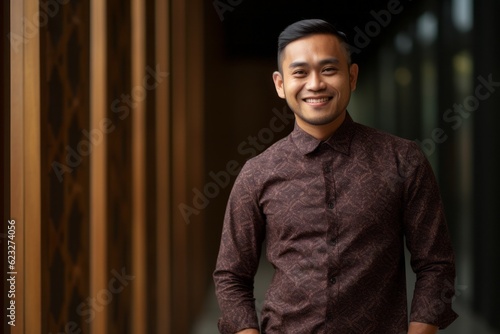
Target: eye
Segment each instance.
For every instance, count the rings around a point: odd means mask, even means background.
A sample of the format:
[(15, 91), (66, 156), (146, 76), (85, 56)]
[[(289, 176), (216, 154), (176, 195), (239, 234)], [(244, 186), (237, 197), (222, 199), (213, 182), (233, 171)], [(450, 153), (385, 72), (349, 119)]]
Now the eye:
[(302, 77), (306, 76), (307, 72), (301, 69), (298, 69), (294, 71), (293, 70), (292, 75), (295, 77)]
[(333, 67), (328, 67), (323, 69), (323, 73), (328, 74), (335, 74), (338, 70), (337, 68)]

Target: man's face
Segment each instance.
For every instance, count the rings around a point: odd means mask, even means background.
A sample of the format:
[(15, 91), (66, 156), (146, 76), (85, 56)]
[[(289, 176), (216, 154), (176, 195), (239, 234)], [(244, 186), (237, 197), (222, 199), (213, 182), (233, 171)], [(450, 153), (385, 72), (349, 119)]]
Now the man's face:
[(358, 68), (356, 64), (349, 66), (345, 50), (336, 36), (324, 34), (315, 34), (295, 41), (287, 45), (282, 54), (282, 73), (274, 72), (273, 78), (278, 95), (285, 100), (295, 114), (298, 125), (304, 129), (311, 128), (337, 128), (344, 119), (347, 106), (349, 102), (351, 93), (356, 87)]

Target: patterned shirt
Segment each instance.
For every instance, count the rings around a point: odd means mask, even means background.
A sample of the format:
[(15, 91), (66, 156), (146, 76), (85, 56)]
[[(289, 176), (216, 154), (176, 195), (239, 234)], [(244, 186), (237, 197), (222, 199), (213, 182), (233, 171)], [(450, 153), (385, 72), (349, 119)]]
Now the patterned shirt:
[(231, 334), (246, 328), (259, 328), (253, 293), (253, 281), (258, 267), (262, 242), (266, 239), (266, 254), (275, 271), (264, 302), (260, 327), (261, 333), (271, 334), (310, 333), (406, 333), (408, 326), (404, 242), (411, 254), (411, 265), (417, 277), (409, 320), (447, 327), (457, 316), (450, 306), (454, 293), (454, 256), (437, 183), (429, 164), (416, 143), (355, 123), (347, 113), (344, 123), (327, 141), (319, 141), (296, 125), (292, 133), (246, 163), (235, 182), (227, 205), (220, 248), (214, 277), (217, 295), (222, 314), (218, 324), (221, 334)]

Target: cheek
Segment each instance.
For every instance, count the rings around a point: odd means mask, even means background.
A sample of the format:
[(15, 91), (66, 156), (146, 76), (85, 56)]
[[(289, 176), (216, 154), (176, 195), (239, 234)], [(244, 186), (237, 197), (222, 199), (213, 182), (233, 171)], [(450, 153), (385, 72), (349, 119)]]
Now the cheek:
[(295, 81), (292, 81), (285, 85), (285, 94), (290, 98), (295, 99), (297, 94), (300, 92), (302, 84)]
[(345, 95), (351, 92), (352, 91), (352, 87), (350, 82), (348, 80), (342, 79), (338, 78), (340, 79), (331, 82), (331, 87), (336, 91), (342, 95)]

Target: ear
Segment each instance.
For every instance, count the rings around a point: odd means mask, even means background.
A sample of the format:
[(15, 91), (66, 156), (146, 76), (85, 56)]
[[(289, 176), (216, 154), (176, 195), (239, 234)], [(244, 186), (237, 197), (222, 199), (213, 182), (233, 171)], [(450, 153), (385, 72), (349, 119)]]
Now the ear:
[(351, 64), (349, 69), (350, 77), (350, 85), (351, 91), (354, 91), (356, 88), (359, 70), (359, 68), (357, 64)]
[(280, 98), (285, 99), (284, 85), (283, 78), (281, 73), (277, 71), (276, 70), (273, 74), (273, 79), (277, 93)]

